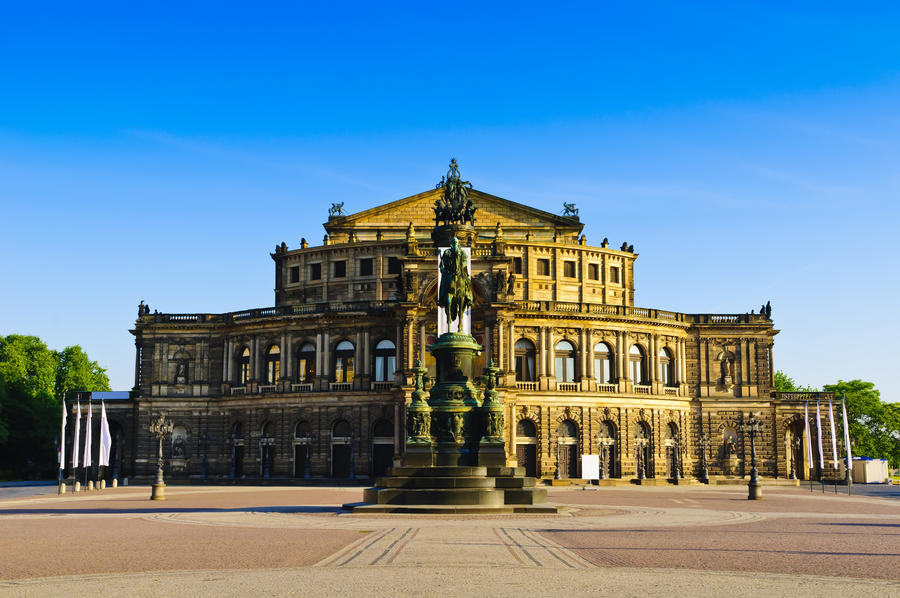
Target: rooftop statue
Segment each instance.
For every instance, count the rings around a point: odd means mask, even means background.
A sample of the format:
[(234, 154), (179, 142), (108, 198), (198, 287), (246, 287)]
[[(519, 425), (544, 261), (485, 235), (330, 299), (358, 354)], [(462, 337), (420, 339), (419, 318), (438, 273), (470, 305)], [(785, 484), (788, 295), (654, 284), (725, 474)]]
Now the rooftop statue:
[(569, 203), (563, 202), (563, 216), (568, 217), (576, 218), (577, 219), (579, 215), (579, 211), (575, 203)]
[(442, 254), (439, 265), (441, 277), (438, 300), (438, 306), (446, 312), (448, 325), (459, 318), (458, 332), (462, 331), (462, 316), (473, 303), (473, 296), (471, 280), (468, 271), (466, 254), (461, 247), (457, 238), (453, 237), (449, 248)]
[(435, 213), (435, 223), (444, 225), (469, 222), (474, 226), (475, 220), (474, 215), (477, 207), (468, 195), (468, 191), (473, 187), (469, 181), (462, 181), (455, 158), (450, 162), (450, 168), (447, 174), (436, 187), (444, 190), (442, 197), (436, 200), (433, 209)]
[(345, 216), (346, 214), (343, 209), (344, 201), (339, 203), (332, 203), (332, 205), (329, 209), (329, 217), (334, 216)]

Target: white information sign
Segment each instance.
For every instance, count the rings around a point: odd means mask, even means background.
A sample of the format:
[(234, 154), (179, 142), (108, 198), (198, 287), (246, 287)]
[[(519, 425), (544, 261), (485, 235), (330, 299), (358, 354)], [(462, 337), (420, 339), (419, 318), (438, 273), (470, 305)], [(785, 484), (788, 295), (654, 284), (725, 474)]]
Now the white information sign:
[[(439, 336), (450, 331), (445, 310), (438, 308), (438, 314), (437, 331)], [(461, 317), (461, 321), (460, 331), (467, 334), (471, 334), (471, 308), (465, 310)], [(449, 247), (440, 247), (438, 251), (438, 293), (440, 288), (442, 275), (440, 271), (440, 260), (445, 250), (449, 249)], [(467, 265), (467, 270), (471, 278), (471, 248), (467, 247), (463, 247), (462, 249), (466, 255)]]
[(582, 479), (595, 480), (599, 480), (600, 465), (599, 460), (599, 455), (588, 454), (584, 454), (581, 456), (582, 462)]

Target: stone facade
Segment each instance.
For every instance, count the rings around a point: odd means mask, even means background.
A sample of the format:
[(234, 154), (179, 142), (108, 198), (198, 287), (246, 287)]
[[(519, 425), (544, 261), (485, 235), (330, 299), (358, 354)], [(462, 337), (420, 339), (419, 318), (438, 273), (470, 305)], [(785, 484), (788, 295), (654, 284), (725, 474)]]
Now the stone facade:
[[(140, 313), (135, 325), (135, 384), (130, 402), (111, 408), (125, 432), (124, 473), (149, 477), (154, 471), (156, 445), (146, 427), (161, 410), (175, 423), (176, 435), (165, 450), (173, 453), (169, 476), (217, 479), (374, 477), (399, 460), (405, 447), (405, 408), (414, 389), (412, 368), (420, 358), (433, 378), (435, 362), (426, 349), (436, 337), (437, 248), (429, 236), (434, 226), (432, 207), (441, 191), (433, 190), (354, 214), (330, 216), (321, 246), (279, 244), (271, 255), (275, 266), (275, 306), (223, 314)], [(491, 360), (500, 368), (499, 392), (505, 404), (507, 463), (523, 465), (538, 477), (580, 477), (580, 454), (602, 454), (607, 473), (614, 477), (635, 477), (639, 445), (643, 443), (647, 477), (670, 478), (676, 461), (685, 477), (700, 474), (701, 436), (707, 439), (709, 475), (743, 475), (749, 472), (750, 447), (739, 427), (752, 411), (765, 423), (756, 445), (761, 476), (788, 477), (794, 462), (799, 478), (807, 476), (803, 408), (807, 395), (773, 393), (773, 322), (764, 314), (689, 314), (634, 306), (634, 246), (589, 245), (578, 218), (557, 216), (472, 189), (470, 195), (478, 205), (472, 263), (475, 304), (472, 310), (473, 334), (484, 349), (475, 366), (478, 372)], [(826, 469), (831, 470), (831, 436), (825, 438)]]

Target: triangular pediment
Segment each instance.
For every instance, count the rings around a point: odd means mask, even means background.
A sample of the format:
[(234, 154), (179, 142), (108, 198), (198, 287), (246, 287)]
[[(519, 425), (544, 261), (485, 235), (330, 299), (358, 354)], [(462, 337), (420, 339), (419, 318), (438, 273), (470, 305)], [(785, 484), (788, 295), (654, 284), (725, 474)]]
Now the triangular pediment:
[[(442, 189), (434, 189), (353, 214), (330, 218), (324, 226), (330, 235), (353, 232), (363, 234), (380, 231), (387, 236), (393, 237), (396, 232), (405, 231), (411, 222), (417, 231), (430, 231), (435, 225), (433, 207), (442, 194)], [(473, 188), (468, 195), (478, 205), (475, 217), (477, 230), (486, 232), (494, 230), (498, 222), (507, 236), (516, 237), (523, 236), (530, 231), (541, 230), (572, 234), (580, 233), (583, 226), (577, 219), (554, 214), (483, 192)]]

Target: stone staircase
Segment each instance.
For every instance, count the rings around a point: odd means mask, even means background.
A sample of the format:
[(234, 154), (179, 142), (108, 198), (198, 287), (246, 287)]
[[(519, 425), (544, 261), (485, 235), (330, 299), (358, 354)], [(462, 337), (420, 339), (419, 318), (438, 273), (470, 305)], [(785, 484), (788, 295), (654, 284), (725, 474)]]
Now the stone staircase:
[(524, 476), (524, 468), (516, 467), (454, 466), (433, 466), (429, 467), (400, 467), (392, 469), (391, 476), (377, 479), (374, 486), (364, 490), (364, 503), (344, 504), (344, 508), (355, 513), (447, 513), (451, 514), (468, 513), (559, 513), (558, 505), (546, 504), (548, 489), (536, 486), (536, 479)]

